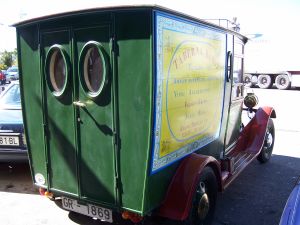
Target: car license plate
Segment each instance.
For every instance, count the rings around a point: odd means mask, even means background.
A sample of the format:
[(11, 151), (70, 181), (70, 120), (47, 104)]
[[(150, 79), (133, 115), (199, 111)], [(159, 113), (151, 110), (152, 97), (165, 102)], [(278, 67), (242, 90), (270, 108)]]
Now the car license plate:
[(111, 223), (113, 222), (112, 215), (112, 210), (101, 207), (96, 206), (91, 204), (83, 205), (78, 203), (77, 200), (72, 199), (64, 197), (62, 197), (62, 204), (65, 209), (72, 211), (89, 216), (95, 218), (99, 219), (102, 221), (110, 222)]
[(17, 136), (0, 136), (0, 145), (13, 146), (19, 146), (19, 137)]

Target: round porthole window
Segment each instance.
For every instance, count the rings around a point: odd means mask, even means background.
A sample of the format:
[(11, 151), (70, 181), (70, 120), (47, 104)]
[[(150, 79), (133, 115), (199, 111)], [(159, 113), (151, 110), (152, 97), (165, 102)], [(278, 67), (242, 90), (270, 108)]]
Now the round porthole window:
[(46, 74), (49, 87), (54, 95), (57, 96), (61, 96), (65, 90), (68, 78), (69, 67), (66, 53), (60, 45), (53, 45), (49, 50), (46, 57)]
[(81, 73), (81, 82), (83, 87), (88, 95), (93, 98), (98, 96), (101, 92), (104, 86), (106, 78), (106, 63), (102, 46), (97, 42), (92, 41), (87, 43), (83, 48), (80, 55), (80, 59), (79, 70)]

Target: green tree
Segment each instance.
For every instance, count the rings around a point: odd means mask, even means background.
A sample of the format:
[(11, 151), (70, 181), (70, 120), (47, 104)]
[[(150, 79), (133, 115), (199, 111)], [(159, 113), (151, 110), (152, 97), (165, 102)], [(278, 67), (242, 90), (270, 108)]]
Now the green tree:
[(13, 63), (13, 65), (16, 65), (17, 67), (18, 63), (18, 54), (17, 49), (16, 47), (12, 53)]
[(5, 51), (1, 53), (0, 60), (0, 64), (3, 64), (6, 68), (6, 69), (11, 66), (13, 65), (13, 52), (9, 52), (5, 50)]

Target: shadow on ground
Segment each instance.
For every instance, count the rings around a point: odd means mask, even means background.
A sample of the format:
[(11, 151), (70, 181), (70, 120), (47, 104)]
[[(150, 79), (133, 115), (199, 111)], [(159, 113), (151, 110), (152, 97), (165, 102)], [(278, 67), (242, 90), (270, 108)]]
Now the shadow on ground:
[[(300, 158), (289, 157), (278, 155), (273, 155), (272, 160), (265, 164), (261, 164), (257, 161), (252, 162), (241, 174), (224, 192), (219, 194), (218, 197), (217, 207), (213, 225), (263, 225), (278, 224), (287, 199), (297, 180), (300, 174)], [(107, 225), (107, 223), (96, 221), (85, 216), (72, 213), (69, 213), (69, 218), (78, 224), (85, 225)], [(146, 225), (174, 225), (175, 221), (169, 221), (165, 219), (152, 217), (146, 219), (143, 224)], [(133, 224), (118, 218), (114, 218), (114, 224)]]
[[(226, 189), (224, 193), (220, 193), (218, 196), (217, 208), (213, 225), (263, 225), (278, 224), (286, 201), (300, 174), (300, 159), (298, 158), (277, 155), (273, 155), (271, 161), (265, 164), (261, 164), (256, 161), (252, 162), (231, 185)], [(33, 186), (28, 164), (14, 164), (0, 163), (0, 192), (10, 192), (30, 194), (37, 194), (37, 190)], [(108, 223), (97, 221), (85, 216), (73, 213), (69, 213), (69, 218), (75, 223), (83, 225), (107, 225)], [(144, 222), (145, 225), (172, 225), (175, 223), (162, 218), (151, 217), (146, 219)], [(118, 217), (114, 217), (114, 224), (132, 224), (131, 222), (125, 221)]]
[(288, 197), (296, 182), (300, 174), (300, 159), (291, 157), (277, 155), (273, 155), (271, 161), (265, 164), (260, 164), (259, 162), (255, 161), (245, 169), (240, 176), (240, 177), (233, 182), (224, 193), (219, 193), (217, 207), (214, 225), (263, 225), (278, 224), (284, 207)]
[(33, 184), (28, 163), (0, 163), (0, 191), (3, 192), (23, 193), (26, 194), (38, 194), (38, 193), (37, 189), (33, 186)]

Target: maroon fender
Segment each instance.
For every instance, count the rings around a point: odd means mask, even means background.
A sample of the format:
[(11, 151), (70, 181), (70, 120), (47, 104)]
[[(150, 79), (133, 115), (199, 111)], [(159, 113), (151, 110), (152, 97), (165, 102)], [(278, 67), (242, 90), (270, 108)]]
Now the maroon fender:
[[(219, 190), (223, 189), (222, 185), (221, 171), (219, 162), (215, 158), (208, 156), (200, 155), (193, 153), (184, 159), (177, 170), (169, 186), (166, 197), (159, 210), (159, 215), (165, 217), (176, 220), (183, 220), (187, 218), (190, 210), (194, 192), (197, 186), (202, 170), (207, 166), (211, 166), (216, 174)], [(232, 152), (239, 151), (248, 151), (258, 155), (262, 148), (269, 118), (276, 118), (276, 114), (272, 107), (263, 107), (258, 109), (254, 117), (244, 129), (241, 133), (236, 146)]]
[(215, 172), (220, 188), (221, 180), (221, 176), (220, 165), (218, 161), (214, 158), (209, 156), (205, 156), (193, 153), (187, 157), (182, 161), (175, 174), (170, 184), (167, 192), (166, 197), (159, 210), (158, 214), (164, 217), (176, 220), (182, 220), (186, 219), (189, 213), (192, 203), (193, 196), (200, 178), (200, 174), (206, 166), (211, 166)]
[[(242, 131), (238, 139), (236, 144), (232, 150), (230, 150), (226, 157), (233, 160), (238, 159), (239, 165), (235, 171), (229, 164), (229, 170), (227, 173), (227, 177), (224, 177), (222, 184), (222, 189), (224, 190), (242, 171), (249, 164), (258, 156), (261, 151), (263, 147), (266, 132), (268, 123), (270, 117), (276, 118), (276, 114), (272, 107), (262, 107), (257, 110), (255, 115)], [(245, 153), (247, 156), (240, 160), (238, 158)]]
[(235, 148), (235, 150), (240, 151), (244, 150), (255, 154), (259, 154), (263, 146), (264, 141), (267, 127), (268, 123), (270, 117), (275, 118), (276, 118), (276, 114), (272, 107), (263, 107), (258, 109), (255, 115), (243, 130), (240, 135), (239, 139)]

